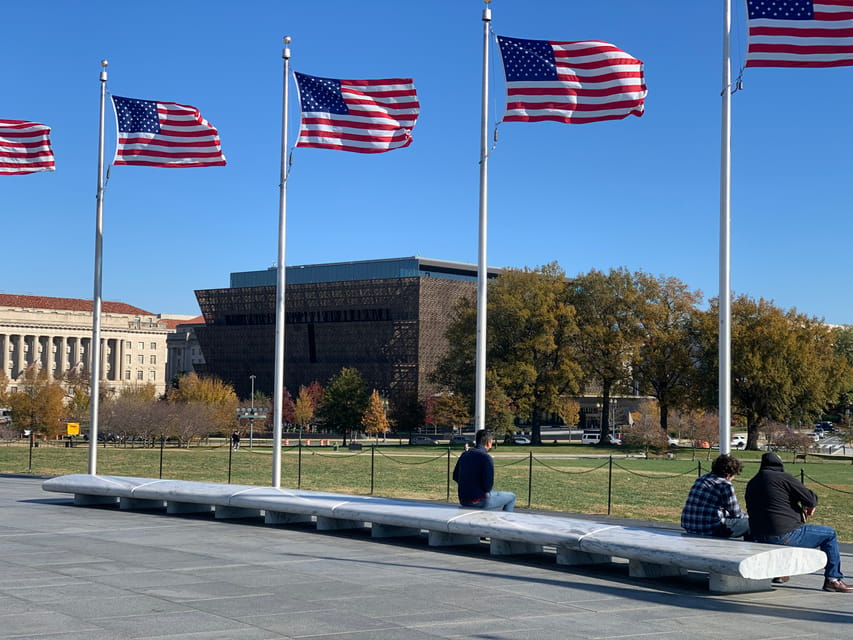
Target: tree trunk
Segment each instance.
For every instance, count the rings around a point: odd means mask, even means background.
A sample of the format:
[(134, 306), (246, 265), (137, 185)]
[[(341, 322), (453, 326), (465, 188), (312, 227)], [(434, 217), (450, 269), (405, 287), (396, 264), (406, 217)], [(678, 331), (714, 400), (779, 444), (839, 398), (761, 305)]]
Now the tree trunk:
[(668, 436), (668, 412), (669, 408), (667, 404), (661, 403), (659, 404), (660, 414), (660, 425), (663, 432)]
[(531, 443), (534, 445), (541, 445), (541, 411), (535, 407), (532, 412), (531, 421)]
[(599, 445), (610, 445), (609, 436), (611, 432), (609, 416), (610, 412), (610, 400), (611, 386), (609, 382), (602, 384), (602, 397), (601, 420), (601, 428)]

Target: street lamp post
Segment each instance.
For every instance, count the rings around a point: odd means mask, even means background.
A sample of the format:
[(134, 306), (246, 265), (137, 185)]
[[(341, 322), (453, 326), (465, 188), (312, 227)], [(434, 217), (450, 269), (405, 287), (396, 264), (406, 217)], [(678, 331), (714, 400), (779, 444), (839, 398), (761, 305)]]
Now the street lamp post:
[(255, 375), (250, 375), (251, 387), (251, 393), (250, 397), (251, 407), (250, 415), (251, 415), (249, 423), (250, 423), (249, 445), (250, 449), (253, 448), (253, 436), (254, 408), (254, 389)]

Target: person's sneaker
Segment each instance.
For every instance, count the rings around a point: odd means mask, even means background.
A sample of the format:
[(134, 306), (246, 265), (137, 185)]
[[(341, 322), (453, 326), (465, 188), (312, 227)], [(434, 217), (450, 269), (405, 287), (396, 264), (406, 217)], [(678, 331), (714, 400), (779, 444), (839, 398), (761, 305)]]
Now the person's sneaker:
[(790, 576), (782, 576), (780, 577), (776, 577), (772, 579), (772, 583), (775, 584), (782, 584), (786, 583), (790, 580)]
[(853, 586), (846, 585), (843, 580), (839, 579), (834, 580), (826, 579), (823, 586), (824, 591), (832, 592), (836, 592), (849, 593), (853, 592)]

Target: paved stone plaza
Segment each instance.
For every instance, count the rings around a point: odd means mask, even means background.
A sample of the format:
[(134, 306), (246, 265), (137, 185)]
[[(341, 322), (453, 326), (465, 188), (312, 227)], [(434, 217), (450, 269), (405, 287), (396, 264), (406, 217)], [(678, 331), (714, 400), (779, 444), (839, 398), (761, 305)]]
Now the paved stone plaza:
[[(40, 478), (0, 477), (0, 639), (112, 640), (128, 638), (241, 639), (305, 638), (382, 640), (432, 638), (526, 639), (599, 638), (680, 638), (725, 640), (848, 637), (853, 629), (853, 594), (824, 593), (821, 575), (797, 576), (784, 586), (768, 592), (722, 596), (709, 595), (699, 576), (692, 580), (629, 580), (626, 566), (585, 568), (557, 566), (550, 557), (489, 558), (488, 547), (433, 550), (420, 541), (373, 541), (365, 533), (331, 534), (315, 532), (313, 525), (274, 527), (242, 521), (215, 521), (212, 516), (182, 516), (72, 506), (71, 497), (43, 492)], [(842, 564), (853, 575), (851, 547), (844, 546)]]

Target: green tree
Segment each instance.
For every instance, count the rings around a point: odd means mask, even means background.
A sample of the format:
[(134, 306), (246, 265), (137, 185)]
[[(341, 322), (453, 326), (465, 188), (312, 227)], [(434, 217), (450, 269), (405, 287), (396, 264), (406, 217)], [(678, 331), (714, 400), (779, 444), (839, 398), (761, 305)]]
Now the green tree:
[(486, 428), (494, 432), (498, 441), (501, 437), (510, 439), (515, 432), (514, 417), (515, 413), (511, 398), (505, 392), (494, 380), (494, 375), (490, 373), (487, 377), (486, 399), (486, 413), (485, 418)]
[(692, 334), (693, 319), (702, 296), (699, 292), (690, 291), (685, 284), (676, 278), (664, 277), (655, 278), (647, 274), (637, 273), (634, 277), (638, 289), (637, 310), (644, 335), (639, 347), (633, 354), (631, 366), (635, 380), (639, 383), (641, 392), (651, 395), (658, 400), (660, 427), (664, 434), (668, 434), (668, 420), (670, 409), (681, 409), (699, 406), (697, 400), (696, 357)]
[[(849, 373), (847, 360), (837, 354), (832, 329), (822, 322), (792, 310), (785, 312), (764, 299), (754, 300), (746, 296), (738, 296), (732, 302), (731, 335), (731, 396), (733, 414), (743, 417), (747, 426), (747, 449), (757, 450), (760, 429), (768, 421), (786, 423), (792, 421), (809, 422), (824, 411), (838, 396), (843, 381)], [(710, 309), (702, 315), (698, 335), (702, 349), (700, 365), (704, 373), (706, 403), (713, 404), (717, 389), (718, 346), (718, 301), (713, 300)]]
[(433, 424), (444, 427), (450, 427), (455, 431), (459, 431), (471, 420), (471, 416), (469, 406), (469, 400), (452, 393), (443, 393), (432, 397), (429, 402), (428, 420)]
[(361, 422), (361, 418), (367, 406), (368, 398), (364, 381), (359, 371), (353, 368), (345, 367), (328, 381), (323, 397), (323, 401), (318, 410), (318, 415), (326, 427), (342, 434), (343, 445), (346, 444), (347, 433), (353, 430), (357, 430)]
[[(533, 443), (541, 443), (541, 421), (544, 416), (557, 410), (562, 395), (578, 392), (581, 371), (572, 345), (577, 331), (574, 310), (567, 300), (568, 283), (564, 273), (555, 262), (535, 270), (507, 270), (489, 283), (487, 322), (487, 377), (509, 400), (515, 415), (531, 422)], [(462, 299), (457, 305), (446, 335), (449, 343), (449, 352), (436, 369), (434, 381), (468, 398), (473, 397), (474, 369), (476, 342), (476, 309), (470, 300)]]
[(367, 406), (362, 416), (361, 424), (364, 428), (364, 432), (377, 438), (381, 434), (385, 434), (389, 429), (389, 422), (386, 413), (385, 406), (376, 389), (374, 389), (368, 399)]
[[(641, 345), (644, 334), (641, 313), (641, 295), (635, 277), (624, 268), (618, 268), (605, 273), (593, 270), (572, 280), (568, 300), (575, 307), (578, 330), (576, 343), (578, 356), (586, 381), (600, 385), (603, 407), (609, 407), (612, 392), (631, 383), (631, 362)], [(602, 411), (601, 442), (607, 442), (610, 428), (608, 411)]]

